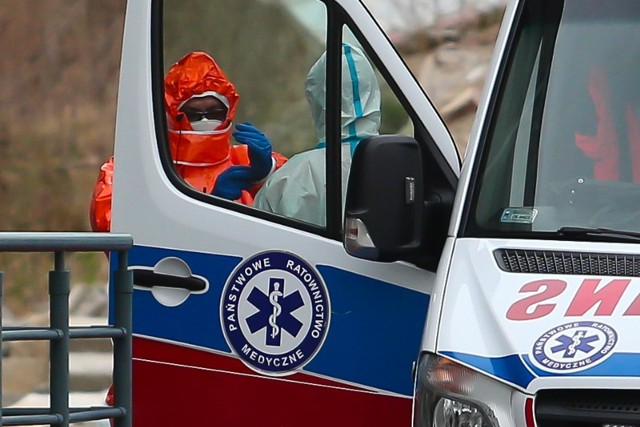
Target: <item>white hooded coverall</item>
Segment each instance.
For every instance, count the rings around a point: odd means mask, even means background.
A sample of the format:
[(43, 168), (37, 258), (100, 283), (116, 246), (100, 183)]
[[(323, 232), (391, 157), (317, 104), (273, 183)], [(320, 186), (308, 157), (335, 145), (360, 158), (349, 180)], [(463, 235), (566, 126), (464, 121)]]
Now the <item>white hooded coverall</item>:
[[(326, 51), (309, 70), (305, 84), (305, 94), (307, 99), (319, 142), (316, 148), (295, 155), (269, 178), (255, 197), (254, 207), (302, 221), (322, 226), (326, 226), (326, 155), (325, 151), (326, 73)], [(358, 142), (367, 137), (378, 134), (381, 116), (380, 107), (381, 97), (379, 85), (372, 66), (359, 48), (348, 44), (343, 44), (342, 55), (342, 92), (341, 115), (342, 161), (342, 189), (343, 207), (352, 155)]]

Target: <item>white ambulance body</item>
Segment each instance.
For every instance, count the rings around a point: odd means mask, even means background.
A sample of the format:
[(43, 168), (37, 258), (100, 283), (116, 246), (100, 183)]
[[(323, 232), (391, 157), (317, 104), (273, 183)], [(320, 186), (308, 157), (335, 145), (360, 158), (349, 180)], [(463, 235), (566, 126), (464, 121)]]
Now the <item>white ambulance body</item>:
[[(422, 89), (364, 5), (359, 0), (192, 0), (131, 0), (127, 7), (116, 130), (112, 231), (131, 233), (135, 243), (128, 260), (134, 272), (133, 415), (135, 427), (223, 425), (304, 426), (640, 426), (640, 363), (638, 333), (640, 310), (640, 63), (640, 2), (633, 0), (521, 0), (508, 4), (463, 166), (449, 132)], [(242, 95), (235, 122), (250, 120), (270, 137), (274, 150), (291, 157), (324, 143), (326, 178), (325, 224), (311, 223), (209, 195), (193, 189), (176, 174), (168, 145), (163, 76), (185, 52), (205, 50), (217, 60)], [(376, 70), (382, 95), (380, 135), (360, 141), (354, 154), (346, 196), (342, 191), (341, 106), (341, 48), (344, 43), (361, 47)], [(303, 87), (306, 71), (325, 50), (327, 54), (325, 133), (318, 136), (310, 120)]]

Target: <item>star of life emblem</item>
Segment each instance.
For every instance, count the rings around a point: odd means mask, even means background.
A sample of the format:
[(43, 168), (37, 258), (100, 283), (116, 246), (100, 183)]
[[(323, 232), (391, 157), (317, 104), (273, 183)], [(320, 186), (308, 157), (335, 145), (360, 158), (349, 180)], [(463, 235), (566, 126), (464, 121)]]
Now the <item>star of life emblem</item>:
[(618, 340), (617, 332), (611, 327), (603, 323), (594, 321), (580, 321), (567, 323), (556, 327), (549, 330), (539, 337), (532, 348), (532, 356), (536, 366), (546, 371), (567, 373), (585, 370), (603, 361), (611, 355)]
[(327, 290), (319, 274), (306, 262), (293, 254), (282, 252), (269, 252), (256, 255), (240, 264), (227, 281), (221, 297), (221, 323), (228, 345), (250, 369), (270, 375), (287, 375), (295, 372), (311, 361), (321, 347), (328, 332), (330, 320), (330, 303)]

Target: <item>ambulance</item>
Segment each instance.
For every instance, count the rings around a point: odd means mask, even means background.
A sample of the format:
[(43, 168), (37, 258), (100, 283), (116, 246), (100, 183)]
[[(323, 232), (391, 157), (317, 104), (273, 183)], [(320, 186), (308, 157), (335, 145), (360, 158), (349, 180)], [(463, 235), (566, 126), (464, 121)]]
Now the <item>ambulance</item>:
[[(636, 0), (512, 0), (507, 5), (463, 162), (447, 127), (387, 35), (362, 0), (130, 0), (126, 10), (114, 151), (115, 163), (111, 231), (134, 236), (128, 262), (133, 273), (133, 421), (135, 426), (400, 426), (477, 427), (640, 426), (640, 43), (640, 2)], [(195, 189), (177, 174), (169, 143), (163, 79), (168, 69), (186, 53), (203, 50), (214, 58), (241, 94), (234, 124), (250, 121), (270, 138), (274, 150), (290, 160), (311, 150), (322, 150), (321, 221), (310, 221), (226, 199)], [(377, 133), (359, 141), (350, 153), (341, 142), (343, 107), (341, 51), (346, 44), (364, 52), (379, 83), (380, 121)], [(305, 80), (313, 63), (326, 55), (323, 127), (315, 128), (305, 97)]]

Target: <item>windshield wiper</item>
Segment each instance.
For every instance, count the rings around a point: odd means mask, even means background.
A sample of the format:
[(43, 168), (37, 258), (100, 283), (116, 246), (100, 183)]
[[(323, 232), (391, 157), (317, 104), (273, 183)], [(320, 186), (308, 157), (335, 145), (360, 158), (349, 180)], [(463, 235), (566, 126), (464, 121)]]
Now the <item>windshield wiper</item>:
[(568, 226), (566, 227), (562, 227), (556, 231), (558, 234), (570, 237), (586, 237), (595, 236), (623, 238), (631, 240), (640, 240), (640, 232), (619, 230), (601, 227), (593, 228)]

